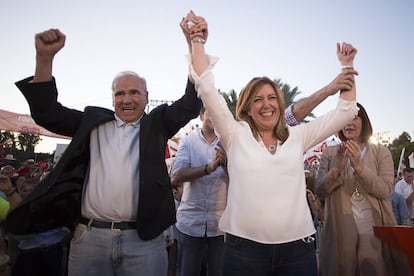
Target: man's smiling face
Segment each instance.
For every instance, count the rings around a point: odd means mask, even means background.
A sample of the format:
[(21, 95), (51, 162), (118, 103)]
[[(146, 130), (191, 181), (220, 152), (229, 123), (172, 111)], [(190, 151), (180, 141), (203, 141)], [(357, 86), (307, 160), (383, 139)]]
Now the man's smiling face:
[(139, 77), (131, 75), (126, 75), (118, 78), (113, 86), (113, 104), (115, 111), (116, 115), (123, 121), (128, 123), (133, 122), (139, 119), (142, 115), (148, 102), (148, 93), (144, 83)]

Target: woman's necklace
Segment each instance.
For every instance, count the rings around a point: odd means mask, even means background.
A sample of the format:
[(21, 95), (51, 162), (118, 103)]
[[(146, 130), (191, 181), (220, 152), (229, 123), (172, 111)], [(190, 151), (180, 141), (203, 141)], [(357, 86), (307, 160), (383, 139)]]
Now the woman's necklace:
[[(355, 188), (351, 196), (352, 200), (356, 201), (357, 202), (362, 202), (360, 201), (364, 200), (364, 196), (359, 192), (356, 181), (355, 184)], [(362, 161), (366, 153), (366, 149), (365, 144), (362, 144), (363, 150), (362, 148), (360, 159)]]
[(263, 143), (267, 149), (271, 154), (274, 154), (276, 152), (277, 148), (277, 140), (273, 142), (275, 143), (273, 144), (266, 145), (266, 144), (264, 140), (263, 136), (259, 131), (259, 134), (261, 138)]
[(270, 152), (273, 154), (276, 152), (277, 146), (278, 145), (272, 144), (267, 147), (267, 148), (269, 151)]
[(353, 190), (352, 196), (351, 196), (353, 200), (359, 202), (363, 200), (364, 198), (360, 192), (359, 191), (357, 187), (355, 187), (354, 192)]

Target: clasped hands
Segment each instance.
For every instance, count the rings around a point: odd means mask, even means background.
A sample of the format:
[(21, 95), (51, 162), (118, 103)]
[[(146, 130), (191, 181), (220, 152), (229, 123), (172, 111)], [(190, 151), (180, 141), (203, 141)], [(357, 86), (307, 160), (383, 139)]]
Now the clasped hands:
[(335, 167), (339, 172), (343, 171), (349, 159), (349, 161), (351, 166), (357, 174), (361, 173), (363, 168), (361, 161), (361, 150), (359, 146), (355, 141), (349, 140), (340, 144), (338, 149), (336, 158)]
[(203, 17), (198, 16), (197, 17), (193, 11), (191, 11), (180, 21), (180, 26), (183, 32), (187, 42), (190, 46), (192, 40), (198, 37), (204, 40), (204, 43), (207, 39), (208, 35), (208, 28), (207, 23)]
[(227, 167), (227, 156), (225, 151), (223, 147), (220, 142), (218, 142), (216, 148), (216, 154), (213, 160), (208, 164), (207, 165), (207, 170), (210, 174), (213, 170), (214, 171), (220, 166), (224, 167), (223, 168)]

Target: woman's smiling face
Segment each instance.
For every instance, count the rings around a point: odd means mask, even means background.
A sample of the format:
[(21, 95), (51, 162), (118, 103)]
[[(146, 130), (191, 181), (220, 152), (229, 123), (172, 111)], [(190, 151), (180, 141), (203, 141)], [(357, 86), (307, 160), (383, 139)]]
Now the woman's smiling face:
[(271, 131), (275, 127), (279, 120), (280, 116), (280, 111), (278, 98), (275, 90), (269, 84), (265, 84), (257, 93), (254, 97), (252, 103), (251, 103), (247, 113), (252, 119), (256, 126), (259, 131)]

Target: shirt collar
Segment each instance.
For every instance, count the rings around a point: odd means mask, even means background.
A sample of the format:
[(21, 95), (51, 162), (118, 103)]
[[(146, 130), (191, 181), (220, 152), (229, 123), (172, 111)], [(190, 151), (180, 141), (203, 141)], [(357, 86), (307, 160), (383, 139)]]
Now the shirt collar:
[(206, 143), (208, 144), (212, 144), (212, 145), (217, 143), (219, 139), (217, 135), (216, 136), (214, 140), (210, 143), (207, 141), (202, 132), (202, 128), (199, 128), (198, 130), (200, 138)]
[(139, 127), (140, 121), (144, 114), (143, 112), (143, 114), (139, 119), (133, 122), (129, 123), (127, 123), (120, 119), (116, 114), (115, 112), (114, 114), (116, 125), (118, 128), (122, 127), (126, 125), (132, 126), (136, 128)]

